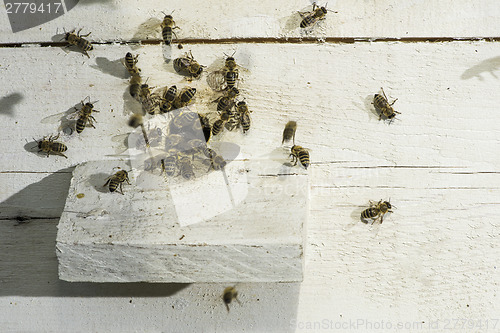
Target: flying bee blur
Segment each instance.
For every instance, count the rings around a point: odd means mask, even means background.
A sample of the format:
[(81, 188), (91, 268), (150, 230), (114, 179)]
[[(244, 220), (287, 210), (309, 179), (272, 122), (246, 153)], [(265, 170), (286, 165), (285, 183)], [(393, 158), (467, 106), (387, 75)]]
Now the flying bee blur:
[(181, 75), (188, 76), (192, 78), (198, 78), (202, 74), (204, 66), (200, 65), (194, 58), (191, 52), (187, 53), (182, 57), (174, 59), (173, 64), (174, 70)]
[(310, 164), (310, 158), (309, 153), (307, 149), (297, 145), (293, 145), (291, 149), (291, 153), (292, 154), (288, 155), (292, 157), (292, 163), (294, 162), (293, 166), (297, 165), (297, 162), (300, 161), (300, 162), (305, 169), (307, 169)]
[(93, 104), (89, 102), (85, 103), (82, 100), (81, 105), (82, 103), (82, 108), (78, 111), (78, 115), (79, 117), (76, 122), (76, 133), (80, 133), (89, 125), (94, 128), (93, 122), (97, 120), (92, 116), (92, 112), (100, 112), (97, 110), (92, 109), (94, 108)]
[(396, 114), (400, 114), (400, 112), (393, 110), (395, 109), (391, 106), (397, 101), (397, 99), (395, 100), (391, 103), (388, 102), (388, 99), (384, 92), (383, 88), (381, 88), (383, 95), (377, 94), (374, 95), (374, 98), (372, 103), (377, 111), (379, 112), (379, 120), (381, 120), (383, 116), (390, 120), (390, 124), (392, 122), (396, 115)]
[(368, 219), (372, 219), (372, 224), (379, 219), (380, 219), (380, 224), (382, 224), (384, 215), (389, 212), (393, 213), (392, 212), (391, 210), (392, 206), (390, 202), (381, 200), (377, 203), (374, 202), (370, 200), (370, 207), (364, 210), (361, 214), (361, 218), (364, 222)]
[(141, 93), (141, 89), (142, 79), (140, 75), (138, 74), (133, 74), (130, 80), (130, 84), (129, 89), (130, 95), (137, 100), (140, 101)]
[(59, 138), (59, 133), (58, 135), (54, 137), (51, 135), (47, 138), (45, 135), (40, 141), (33, 139), (37, 142), (38, 152), (42, 152), (47, 153), (47, 158), (51, 153), (53, 154), (62, 156), (66, 158), (68, 157), (63, 154), (67, 149), (67, 146), (62, 143), (54, 141)]
[(251, 123), (250, 112), (247, 105), (245, 101), (241, 101), (237, 103), (237, 111), (239, 120), (243, 130), (243, 133), (247, 132), (250, 128)]
[(161, 25), (162, 31), (162, 36), (163, 40), (166, 45), (170, 45), (172, 41), (172, 35), (175, 35), (175, 32), (172, 30), (180, 27), (175, 26), (175, 22), (173, 19), (172, 15), (165, 15), (165, 16)]
[(119, 188), (121, 194), (123, 195), (122, 185), (125, 181), (130, 185), (132, 184), (130, 184), (127, 171), (123, 170), (120, 170), (113, 175), (109, 177), (108, 178), (105, 184), (103, 185), (104, 187), (109, 184), (109, 190), (110, 192), (114, 192)]
[(181, 108), (186, 106), (190, 104), (196, 93), (196, 88), (185, 87), (179, 95), (174, 102), (174, 107), (177, 108)]
[(224, 289), (223, 296), (222, 295), (223, 301), (229, 313), (229, 305), (233, 300), (234, 299), (239, 302), (238, 297), (237, 299), (238, 294), (237, 289), (236, 291), (235, 287), (228, 287)]
[(147, 147), (150, 147), (150, 144), (147, 133), (146, 132), (143, 121), (143, 116), (139, 114), (135, 114), (131, 116), (128, 121), (128, 125), (134, 128), (136, 128), (139, 126), (141, 126), (142, 133)]
[(284, 130), (283, 132), (282, 145), (285, 141), (289, 141), (293, 139), (293, 143), (295, 146), (295, 134), (297, 126), (297, 123), (294, 121), (289, 121), (286, 125)]
[(138, 56), (140, 55), (133, 56), (132, 53), (128, 52), (125, 57), (124, 64), (124, 65), (130, 74), (131, 75), (137, 75), (139, 74), (141, 70), (136, 65), (138, 61)]
[(315, 4), (317, 3), (313, 3), (313, 10), (309, 12), (299, 12), (300, 17), (301, 15), (302, 20), (300, 24), (300, 28), (306, 28), (314, 26), (318, 21), (323, 20), (325, 19), (327, 12), (327, 11), (326, 7), (320, 7)]
[(162, 101), (160, 105), (160, 109), (161, 113), (166, 113), (172, 110), (172, 109), (174, 105), (174, 100), (176, 99), (177, 95), (177, 87), (174, 85), (165, 90), (163, 96)]
[(195, 177), (193, 166), (191, 160), (188, 156), (184, 156), (179, 158), (178, 163), (179, 169), (179, 173), (183, 178), (187, 180), (191, 179)]
[(80, 35), (81, 29), (75, 35), (75, 29), (72, 30), (72, 31), (65, 33), (65, 37), (62, 39), (67, 40), (68, 44), (76, 46), (82, 51), (83, 51), (85, 55), (90, 58), (89, 53), (88, 55), (87, 51), (93, 50), (93, 45), (89, 41), (82, 37), (87, 37), (91, 34), (90, 32), (86, 35)]

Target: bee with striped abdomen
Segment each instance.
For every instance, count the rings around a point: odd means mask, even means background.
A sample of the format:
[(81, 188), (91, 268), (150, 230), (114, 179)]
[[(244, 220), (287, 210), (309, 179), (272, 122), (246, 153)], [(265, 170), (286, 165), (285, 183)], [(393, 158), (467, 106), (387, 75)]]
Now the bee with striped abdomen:
[(286, 125), (284, 131), (283, 130), (282, 144), (286, 141), (290, 141), (293, 137), (293, 143), (295, 146), (295, 134), (297, 126), (297, 123), (294, 121), (289, 121)]
[(138, 61), (138, 56), (140, 55), (133, 56), (132, 53), (128, 52), (125, 57), (124, 61), (124, 65), (130, 74), (131, 75), (137, 75), (139, 74), (141, 70), (136, 65)]
[(139, 95), (142, 106), (144, 113), (147, 113), (153, 115), (155, 112), (156, 107), (159, 105), (159, 99), (157, 95), (153, 96), (151, 92), (152, 88), (149, 87), (148, 84), (142, 84), (140, 88), (140, 93)]
[(306, 28), (314, 26), (318, 21), (323, 20), (325, 19), (327, 12), (327, 11), (326, 7), (318, 7), (315, 2), (314, 4), (313, 2), (313, 10), (310, 12), (299, 12), (300, 16), (301, 16), (302, 20), (300, 24), (300, 28)]
[(123, 195), (122, 185), (125, 181), (130, 185), (132, 184), (130, 184), (127, 171), (123, 170), (120, 170), (113, 175), (109, 177), (108, 178), (106, 182), (103, 186), (105, 186), (109, 184), (109, 190), (110, 192), (114, 192), (119, 188), (121, 194)]
[(250, 128), (251, 123), (250, 112), (247, 105), (245, 101), (241, 101), (239, 102), (238, 102), (236, 107), (237, 109), (237, 116), (243, 129), (243, 133), (247, 132)]
[(38, 152), (42, 152), (47, 153), (47, 158), (51, 153), (53, 154), (62, 156), (66, 158), (68, 157), (63, 154), (67, 149), (67, 146), (62, 143), (58, 142), (54, 142), (59, 138), (59, 133), (58, 135), (54, 137), (51, 135), (47, 138), (46, 136), (42, 138), (42, 140), (34, 140), (37, 142)]
[(290, 162), (294, 162), (293, 166), (297, 165), (297, 162), (300, 161), (300, 162), (305, 169), (307, 169), (310, 164), (310, 158), (309, 153), (307, 149), (297, 145), (294, 145), (291, 149), (291, 154), (288, 156), (292, 156), (292, 161)]
[(393, 110), (395, 109), (391, 106), (397, 101), (397, 99), (395, 100), (391, 103), (389, 103), (384, 91), (383, 88), (381, 88), (383, 95), (377, 94), (374, 95), (374, 98), (372, 103), (377, 111), (379, 112), (379, 120), (381, 120), (383, 116), (391, 120), (390, 124), (394, 118), (395, 118), (396, 114), (400, 114), (400, 112)]
[(389, 203), (391, 202), (381, 200), (377, 203), (374, 202), (370, 200), (370, 207), (364, 210), (361, 214), (361, 219), (364, 221), (368, 219), (372, 219), (372, 224), (379, 219), (380, 219), (380, 224), (382, 224), (384, 215), (389, 212), (393, 212), (390, 210), (393, 206)]
[(174, 105), (174, 100), (176, 99), (177, 95), (177, 87), (174, 85), (166, 89), (165, 89), (160, 107), (160, 112), (165, 113), (171, 111)]
[(172, 41), (172, 35), (175, 35), (175, 32), (172, 30), (179, 27), (175, 26), (175, 22), (173, 19), (172, 15), (165, 15), (165, 16), (161, 25), (162, 31), (162, 36), (163, 40), (166, 45), (170, 45)]
[(195, 177), (193, 166), (191, 160), (188, 156), (182, 156), (184, 157), (180, 157), (178, 161), (179, 173), (183, 178), (188, 180)]
[(78, 112), (78, 116), (79, 116), (76, 122), (76, 133), (80, 133), (89, 125), (94, 128), (93, 122), (97, 120), (92, 116), (92, 112), (100, 112), (97, 110), (92, 109), (94, 108), (93, 104), (89, 102), (85, 103), (82, 100), (81, 105), (82, 103), (82, 107)]
[(65, 37), (64, 38), (68, 43), (68, 44), (76, 46), (82, 51), (90, 58), (89, 53), (88, 55), (87, 51), (93, 50), (93, 45), (89, 41), (82, 37), (87, 37), (91, 34), (90, 32), (86, 35), (80, 35), (80, 33), (82, 29), (79, 30), (77, 34), (74, 33), (76, 29), (74, 29), (70, 32), (65, 33)]
[[(226, 165), (227, 163), (222, 156), (218, 154), (212, 149), (208, 148), (208, 157), (210, 161), (210, 165), (208, 171), (212, 170), (211, 169), (215, 170), (219, 170), (223, 169)], [(204, 155), (207, 155), (206, 151)]]
[(191, 103), (192, 100), (196, 93), (196, 89), (195, 88), (185, 87), (174, 102), (174, 104), (175, 108), (179, 108), (184, 107)]
[(198, 78), (202, 74), (204, 66), (200, 65), (194, 58), (191, 52), (187, 53), (182, 57), (174, 59), (173, 64), (174, 70), (178, 73), (185, 76), (189, 76), (193, 78)]

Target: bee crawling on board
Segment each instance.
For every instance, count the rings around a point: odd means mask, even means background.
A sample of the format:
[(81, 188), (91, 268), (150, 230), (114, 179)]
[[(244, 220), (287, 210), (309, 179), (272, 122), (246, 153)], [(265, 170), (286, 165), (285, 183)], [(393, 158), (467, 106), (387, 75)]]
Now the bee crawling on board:
[(182, 90), (174, 101), (174, 106), (176, 109), (184, 107), (190, 104), (192, 101), (196, 93), (196, 88), (185, 87)]
[(126, 182), (125, 181), (130, 185), (132, 184), (130, 184), (127, 171), (123, 170), (120, 170), (113, 175), (109, 177), (108, 178), (106, 182), (103, 186), (106, 187), (109, 183), (109, 191), (111, 192), (115, 192), (119, 187), (119, 190), (122, 195), (124, 194), (122, 188), (123, 182)]
[(54, 141), (59, 138), (59, 133), (58, 135), (54, 137), (51, 135), (48, 137), (44, 136), (41, 140), (37, 141), (39, 140), (33, 139), (37, 142), (38, 152), (42, 152), (47, 153), (47, 158), (51, 153), (53, 154), (62, 156), (66, 158), (68, 157), (63, 154), (67, 149), (67, 147), (65, 144), (58, 142)]
[(381, 88), (383, 95), (377, 94), (374, 95), (374, 98), (372, 103), (379, 114), (379, 120), (381, 120), (383, 116), (391, 121), (389, 123), (390, 125), (396, 116), (396, 114), (400, 114), (400, 112), (393, 110), (395, 109), (391, 106), (397, 101), (397, 99), (395, 100), (391, 103), (389, 103), (384, 91), (383, 88)]
[(233, 55), (229, 56), (225, 54), (226, 58), (225, 58), (223, 67), (211, 72), (207, 77), (207, 83), (213, 90), (218, 91), (223, 91), (233, 89), (237, 87), (240, 80), (240, 71), (249, 73), (249, 70), (237, 64), (234, 57), (234, 52)]
[(123, 63), (130, 75), (135, 76), (133, 75), (138, 75), (141, 71), (141, 69), (136, 66), (136, 65), (138, 61), (138, 55), (133, 56), (132, 53), (128, 52), (125, 56)]
[(291, 149), (291, 153), (292, 154), (288, 155), (292, 157), (292, 163), (294, 162), (293, 166), (297, 165), (297, 164), (299, 160), (301, 164), (306, 170), (310, 164), (310, 159), (309, 152), (307, 149), (297, 145), (293, 145)]
[(238, 293), (235, 287), (228, 287), (224, 289), (223, 296), (222, 295), (223, 301), (229, 313), (229, 304), (234, 300), (241, 304), (241, 303), (237, 297), (238, 295)]
[(165, 45), (169, 45), (171, 44), (173, 35), (177, 36), (173, 30), (174, 29), (178, 29), (180, 28), (175, 25), (175, 22), (171, 14), (169, 15), (163, 14), (165, 15), (162, 24), (161, 22), (162, 33), (162, 37), (165, 44)]
[(300, 17), (301, 15), (302, 20), (300, 23), (300, 28), (304, 29), (312, 27), (321, 20), (325, 20), (327, 12), (326, 5), (321, 7), (317, 6), (316, 3), (313, 3), (313, 9), (312, 11), (304, 12), (299, 12)]
[(201, 75), (205, 66), (200, 65), (194, 58), (190, 50), (188, 54), (187, 52), (183, 57), (181, 57), (174, 59), (173, 64), (174, 70), (179, 74), (193, 78), (199, 78)]
[(284, 131), (283, 130), (282, 145), (284, 144), (284, 143), (293, 139), (293, 143), (295, 146), (295, 134), (297, 126), (297, 123), (294, 121), (289, 121), (286, 125)]
[(361, 219), (366, 223), (368, 223), (364, 221), (371, 219), (372, 221), (371, 225), (372, 224), (379, 219), (380, 219), (380, 224), (382, 224), (384, 215), (389, 212), (391, 212), (392, 214), (391, 208), (393, 207), (390, 203), (389, 201), (385, 201), (381, 200), (377, 203), (374, 202), (370, 200), (370, 207), (364, 210), (361, 214)]
[(177, 94), (177, 89), (176, 85), (174, 85), (168, 88), (165, 88), (160, 104), (160, 112), (162, 113), (166, 113), (172, 111), (174, 107), (174, 101), (176, 100)]
[(204, 152), (205, 156), (210, 159), (210, 164), (209, 168), (207, 172), (213, 169), (214, 170), (220, 170), (224, 168), (227, 164), (227, 163), (222, 156), (218, 154), (212, 149), (211, 148), (207, 148)]
[(90, 102), (90, 97), (87, 98), (89, 98), (89, 102), (85, 103), (81, 101), (82, 106), (80, 110), (77, 111), (78, 118), (76, 122), (76, 132), (80, 134), (87, 126), (95, 127), (93, 123), (97, 120), (92, 116), (92, 112), (98, 112), (100, 111), (94, 109), (94, 105)]
[(241, 126), (243, 130), (243, 133), (245, 133), (249, 130), (251, 125), (251, 121), (250, 114), (252, 111), (249, 110), (247, 105), (245, 101), (241, 101), (236, 104), (237, 113), (237, 117)]
[(93, 50), (93, 45), (89, 41), (82, 37), (88, 37), (91, 33), (89, 32), (88, 34), (84, 35), (80, 35), (81, 29), (75, 35), (75, 29), (71, 30), (73, 31), (67, 32), (66, 32), (64, 37), (62, 38), (67, 41), (69, 45), (73, 45), (78, 47), (85, 55), (90, 58), (90, 57), (87, 51)]
[(155, 94), (152, 94), (152, 88), (146, 83), (145, 83), (140, 86), (139, 99), (142, 105), (142, 108), (145, 115), (147, 113), (152, 115), (155, 114), (156, 109), (160, 104), (160, 102), (161, 98)]

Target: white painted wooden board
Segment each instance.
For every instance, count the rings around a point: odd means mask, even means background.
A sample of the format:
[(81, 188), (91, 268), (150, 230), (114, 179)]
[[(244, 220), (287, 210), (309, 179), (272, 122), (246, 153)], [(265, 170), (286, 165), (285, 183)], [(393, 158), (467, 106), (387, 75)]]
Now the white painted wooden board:
[[(90, 60), (72, 50), (66, 55), (60, 48), (0, 48), (1, 72), (9, 84), (2, 95), (0, 116), (6, 130), (1, 137), (0, 190), (0, 246), (5, 259), (0, 260), (0, 322), (4, 331), (245, 331), (312, 331), (307, 325), (356, 323), (358, 329), (370, 330), (367, 322), (404, 323), (402, 331), (436, 330), (464, 331), (454, 319), (474, 321), (477, 331), (496, 331), (499, 309), (498, 282), (498, 172), (498, 43), (455, 42), (451, 43), (381, 43), (278, 45), (238, 44), (237, 60), (250, 51), (255, 61), (241, 88), (253, 110), (254, 125), (246, 140), (262, 147), (254, 155), (278, 149), (283, 124), (291, 118), (299, 121), (298, 141), (312, 149), (310, 218), (308, 228), (304, 282), (300, 284), (237, 284), (242, 305), (235, 303), (228, 315), (220, 297), (227, 284), (103, 284), (69, 283), (58, 280), (55, 247), (57, 219), (45, 220), (36, 219), (16, 227), (15, 216), (56, 217), (62, 212), (65, 196), (59, 192), (69, 188), (70, 166), (122, 152), (117, 136), (130, 131), (123, 123), (130, 111), (124, 102), (126, 82), (118, 60), (130, 48), (126, 46), (97, 46)], [(55, 132), (58, 122), (40, 121), (70, 108), (87, 95), (99, 100), (99, 110), (115, 110), (97, 115), (96, 129), (86, 129), (81, 138), (68, 138), (68, 158), (46, 158), (24, 151), (25, 140)], [(416, 24), (422, 29), (432, 29), (445, 36), (456, 30), (474, 32), (491, 26), (488, 17), (476, 20), (475, 2), (456, 2), (448, 8), (461, 7), (453, 16), (467, 15), (472, 20), (458, 19), (456, 24), (438, 18), (439, 24)], [(163, 66), (160, 46), (136, 47), (144, 73), (159, 85), (181, 82), (173, 73), (163, 73), (161, 78), (154, 73), (170, 70)], [(383, 85), (390, 98), (399, 98), (394, 107), (402, 113), (391, 126), (378, 122), (369, 104), (369, 97)], [(362, 224), (357, 217), (368, 201), (389, 197), (397, 208), (379, 227)], [(209, 64), (237, 47), (226, 45), (189, 45), (201, 63)], [(409, 14), (416, 19), (425, 16), (419, 11)], [(496, 3), (486, 11), (494, 16)], [(43, 208), (35, 201), (44, 195)]]
[[(76, 167), (63, 213), (59, 222), (56, 248), (59, 262), (59, 276), (62, 280), (77, 282), (167, 282), (171, 283), (202, 282), (290, 282), (303, 280), (303, 264), (304, 230), (308, 212), (308, 190), (307, 173), (297, 168), (293, 169), (275, 161), (257, 160), (243, 161), (229, 161), (223, 171), (206, 173), (206, 168), (193, 179), (175, 184), (173, 178), (167, 179), (147, 171), (135, 169), (129, 172), (132, 186), (123, 185), (124, 196), (102, 187), (106, 180), (107, 172), (116, 167), (129, 168), (126, 162), (112, 161), (89, 162)], [(229, 192), (229, 198), (225, 199), (224, 191)], [(141, 184), (140, 178), (147, 178)]]
[(203, 39), (280, 38), (301, 37), (378, 38), (451, 37), (464, 38), (499, 37), (500, 8), (495, 0), (447, 0), (443, 1), (423, 0), (398, 1), (394, 0), (378, 0), (328, 1), (327, 8), (329, 12), (326, 20), (309, 34), (305, 34), (299, 27), (301, 19), (297, 11), (312, 11), (312, 1), (256, 2), (241, 3), (227, 0), (214, 2), (184, 1), (170, 1), (166, 3), (162, 1), (112, 0), (101, 1), (81, 0), (77, 6), (62, 16), (43, 25), (13, 34), (5, 9), (0, 15), (0, 39), (3, 43), (46, 42), (59, 41), (62, 37), (63, 29), (84, 28), (84, 33), (91, 31), (90, 40), (98, 42), (156, 40), (162, 39), (159, 26), (164, 16), (162, 11), (169, 15), (174, 10), (173, 16), (180, 29), (175, 31), (179, 39)]

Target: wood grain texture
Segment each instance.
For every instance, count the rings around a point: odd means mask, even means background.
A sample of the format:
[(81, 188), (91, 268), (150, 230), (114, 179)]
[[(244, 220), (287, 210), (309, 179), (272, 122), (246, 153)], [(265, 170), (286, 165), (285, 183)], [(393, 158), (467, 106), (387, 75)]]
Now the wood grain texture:
[[(410, 0), (403, 3), (395, 0), (371, 1), (328, 2), (327, 8), (330, 10), (325, 21), (320, 24), (318, 28), (306, 33), (299, 28), (301, 19), (298, 11), (306, 12), (313, 10), (310, 2), (297, 0), (277, 3), (267, 3), (251, 2), (244, 5), (229, 0), (201, 3), (197, 1), (170, 1), (167, 6), (162, 1), (110, 0), (98, 2), (81, 1), (75, 8), (56, 19), (39, 26), (13, 34), (6, 14), (0, 15), (0, 39), (3, 43), (46, 42), (59, 42), (63, 36), (63, 29), (84, 28), (83, 33), (91, 32), (90, 40), (98, 42), (157, 40), (161, 40), (161, 30), (159, 26), (164, 16), (163, 12), (169, 14), (174, 10), (173, 16), (179, 29), (175, 31), (179, 39), (205, 39), (209, 40), (224, 39), (309, 37), (325, 38), (330, 37), (365, 38), (388, 37), (395, 38), (438, 37), (475, 38), (500, 36), (498, 25), (500, 18), (500, 9), (493, 0), (464, 1), (454, 1)], [(207, 13), (218, 13), (212, 16)]]
[[(455, 42), (445, 43), (261, 44), (187, 44), (183, 50), (162, 49), (161, 45), (96, 45), (90, 59), (71, 48), (47, 47), (0, 47), (0, 72), (6, 83), (0, 99), (0, 119), (6, 129), (0, 139), (0, 219), (0, 250), (4, 255), (0, 263), (0, 325), (4, 331), (228, 331), (313, 331), (306, 325), (358, 323), (357, 329), (369, 330), (367, 321), (410, 324), (399, 331), (420, 331), (438, 323), (440, 332), (455, 319), (470, 319), (494, 332), (499, 310), (498, 284), (499, 226), (496, 220), (499, 203), (499, 160), (498, 78), (500, 65), (497, 42)], [(252, 110), (253, 129), (246, 135), (227, 133), (223, 139), (241, 144), (247, 155), (286, 161), (286, 152), (279, 147), (282, 128), (289, 119), (298, 120), (297, 142), (311, 149), (311, 203), (303, 284), (237, 284), (242, 304), (235, 303), (228, 315), (220, 297), (227, 284), (108, 284), (68, 283), (57, 279), (56, 227), (68, 190), (72, 167), (88, 160), (116, 159), (124, 151), (123, 138), (130, 131), (125, 124), (128, 115), (139, 107), (127, 95), (127, 77), (120, 60), (128, 50), (140, 54), (139, 65), (153, 86), (188, 84), (165, 62), (189, 49), (210, 70), (220, 65), (225, 53), (236, 51), (235, 58), (250, 71), (242, 74), (242, 93)], [(327, 4), (334, 12), (310, 36), (322, 38), (335, 37), (498, 37), (499, 6), (493, 1), (408, 1), (357, 1)], [(156, 3), (109, 1), (100, 4), (87, 0), (59, 19), (26, 32), (11, 34), (6, 15), (0, 15), (2, 43), (56, 42), (56, 29), (82, 27), (98, 42), (159, 39), (160, 10), (169, 11)], [(306, 10), (308, 3), (281, 3), (272, 8), (255, 3), (242, 5), (228, 2), (216, 4), (172, 5), (182, 39), (280, 38), (298, 36), (296, 10)], [(69, 148), (68, 158), (40, 156), (29, 150), (31, 140), (56, 132), (60, 118), (87, 96), (97, 101), (96, 129), (87, 128), (80, 137), (63, 137)], [(379, 225), (364, 225), (358, 217), (370, 200), (390, 199), (397, 208)], [(382, 86), (401, 115), (390, 125), (379, 120), (369, 102)], [(207, 111), (215, 107), (206, 103), (215, 97), (202, 80), (189, 83), (201, 90), (197, 104)]]

